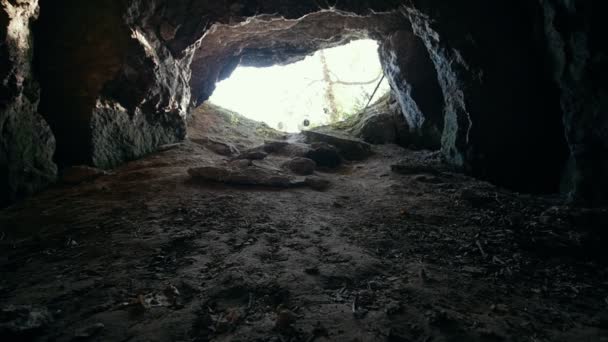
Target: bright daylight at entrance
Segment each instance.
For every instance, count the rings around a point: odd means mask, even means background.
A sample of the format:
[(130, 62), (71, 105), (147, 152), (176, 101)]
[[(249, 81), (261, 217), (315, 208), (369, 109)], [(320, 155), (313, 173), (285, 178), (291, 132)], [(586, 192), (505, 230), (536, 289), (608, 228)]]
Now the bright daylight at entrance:
[(378, 88), (373, 98), (377, 99), (391, 88), (384, 77), (378, 55), (378, 44), (373, 40), (358, 40), (342, 46), (319, 51), (299, 62), (287, 65), (266, 68), (238, 67), (229, 78), (219, 83), (210, 101), (215, 104), (237, 112), (251, 119), (264, 122), (273, 128), (288, 132), (297, 132), (303, 129), (307, 124), (312, 127), (340, 121), (364, 109), (377, 87)]

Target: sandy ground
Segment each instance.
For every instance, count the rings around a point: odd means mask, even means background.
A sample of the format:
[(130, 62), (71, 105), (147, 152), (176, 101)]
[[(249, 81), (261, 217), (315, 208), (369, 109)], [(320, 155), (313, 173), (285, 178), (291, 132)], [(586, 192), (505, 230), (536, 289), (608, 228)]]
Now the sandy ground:
[[(276, 189), (231, 186), (191, 180), (186, 171), (190, 167), (221, 164), (226, 158), (201, 145), (199, 140), (210, 135), (241, 147), (255, 146), (274, 133), (242, 121), (222, 119), (198, 110), (191, 125), (191, 140), (131, 163), (93, 181), (74, 186), (59, 185), (27, 201), (0, 212), (0, 340), (9, 341), (435, 341), (608, 341), (608, 268), (606, 262), (606, 210), (563, 207), (558, 198), (518, 195), (451, 171), (441, 165), (434, 153), (409, 151), (394, 145), (374, 146), (374, 155), (365, 161), (348, 163), (333, 172), (316, 172), (332, 186), (323, 192), (306, 188)], [(391, 172), (391, 164), (405, 165), (401, 173)]]

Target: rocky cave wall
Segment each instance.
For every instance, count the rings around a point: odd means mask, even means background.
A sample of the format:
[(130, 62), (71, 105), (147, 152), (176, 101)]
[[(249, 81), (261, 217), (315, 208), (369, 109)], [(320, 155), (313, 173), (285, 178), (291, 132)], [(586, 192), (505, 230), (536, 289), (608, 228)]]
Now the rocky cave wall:
[[(555, 192), (560, 180), (564, 191), (569, 191), (572, 198), (591, 204), (599, 204), (607, 200), (606, 173), (606, 121), (606, 84), (598, 80), (606, 76), (606, 44), (602, 44), (599, 13), (604, 13), (607, 3), (596, 0), (563, 1), (559, 0), (527, 1), (495, 1), (467, 0), (456, 5), (440, 0), (411, 1), (401, 9), (411, 23), (414, 33), (422, 38), (436, 67), (445, 100), (445, 123), (442, 148), (449, 162), (462, 166), (475, 175), (518, 190), (538, 192)], [(570, 167), (563, 168), (571, 154)]]
[(54, 180), (56, 170), (51, 155), (60, 167), (81, 164), (110, 168), (153, 151), (157, 146), (185, 138), (185, 120), (192, 106), (209, 98), (216, 81), (229, 75), (238, 64), (263, 65), (292, 62), (321, 48), (331, 47), (355, 38), (370, 37), (380, 41), (383, 67), (409, 125), (412, 144), (422, 147), (441, 148), (447, 161), (479, 177), (520, 191), (555, 192), (561, 183), (573, 191), (574, 198), (600, 203), (606, 199), (607, 144), (606, 93), (602, 78), (606, 73), (605, 48), (601, 42), (598, 16), (607, 5), (595, 0), (492, 1), (468, 0), (455, 4), (438, 0), (387, 1), (355, 0), (344, 1), (242, 0), (224, 1), (152, 0), (39, 0), (1, 0), (0, 29), (1, 46), (0, 169), (3, 197), (12, 199), (30, 193)]
[(40, 88), (35, 78), (31, 67), (33, 40), (30, 28), (32, 22), (39, 16), (37, 1), (12, 1), (2, 0), (0, 4), (0, 143), (0, 207), (29, 195), (41, 189), (56, 178), (57, 169), (52, 160), (55, 147), (54, 137), (49, 127), (38, 111), (38, 105), (40, 97)]
[[(320, 48), (334, 46), (356, 37), (382, 34), (391, 25), (403, 25), (403, 20), (394, 15), (392, 20), (372, 12), (385, 10), (390, 2), (373, 3), (360, 0), (346, 4), (350, 12), (341, 15), (339, 10), (307, 16), (322, 9), (315, 1), (290, 2), (286, 1), (226, 1), (220, 2), (109, 0), (83, 1), (73, 0), (40, 0), (41, 15), (36, 24), (36, 64), (42, 88), (40, 109), (52, 128), (57, 140), (56, 162), (61, 166), (88, 164), (103, 168), (110, 168), (153, 151), (157, 146), (182, 140), (185, 136), (185, 119), (193, 105), (201, 103), (209, 97), (218, 79), (227, 76), (239, 62), (260, 65), (301, 58)], [(370, 14), (364, 18), (353, 13)], [(318, 37), (310, 41), (306, 37)]]

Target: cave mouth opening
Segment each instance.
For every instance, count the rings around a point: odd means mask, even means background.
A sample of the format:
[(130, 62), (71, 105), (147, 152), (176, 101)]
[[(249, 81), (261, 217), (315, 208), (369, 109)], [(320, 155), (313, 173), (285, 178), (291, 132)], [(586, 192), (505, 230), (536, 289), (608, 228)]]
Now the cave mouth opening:
[(215, 91), (209, 100), (212, 104), (234, 111), (248, 118), (264, 123), (273, 128), (284, 132), (297, 133), (304, 129), (342, 121), (364, 109), (372, 97), (378, 99), (390, 90), (389, 83), (384, 76), (378, 51), (378, 42), (370, 39), (354, 40), (341, 46), (319, 50), (296, 63), (260, 68), (239, 65), (233, 72), (230, 77), (217, 83)]

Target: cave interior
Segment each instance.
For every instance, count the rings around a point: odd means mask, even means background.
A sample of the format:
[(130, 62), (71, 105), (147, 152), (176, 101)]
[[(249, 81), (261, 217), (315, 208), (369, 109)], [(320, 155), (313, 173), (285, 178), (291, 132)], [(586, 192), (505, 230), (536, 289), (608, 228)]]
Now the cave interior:
[[(597, 0), (468, 0), (457, 3), (439, 0), (217, 0), (0, 0), (0, 340), (10, 341), (608, 341), (608, 90), (608, 53), (601, 27), (608, 2)], [(337, 69), (356, 59), (353, 53), (329, 53), (354, 44), (366, 44), (378, 58), (372, 77), (337, 76)], [(313, 95), (293, 89), (304, 101), (260, 96), (285, 87), (273, 75), (321, 89)], [(358, 103), (345, 113), (337, 88), (366, 85)], [(238, 91), (224, 93), (221, 87), (244, 68), (258, 71), (247, 83), (237, 81)], [(281, 69), (316, 59), (317, 71), (294, 76)], [(248, 98), (258, 100), (266, 122), (245, 117)], [(302, 114), (288, 124), (276, 118), (288, 112)], [(278, 114), (269, 107), (282, 101)]]

